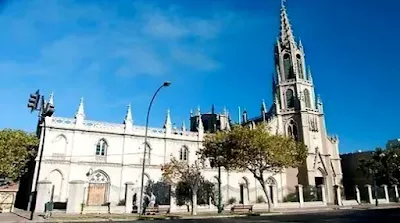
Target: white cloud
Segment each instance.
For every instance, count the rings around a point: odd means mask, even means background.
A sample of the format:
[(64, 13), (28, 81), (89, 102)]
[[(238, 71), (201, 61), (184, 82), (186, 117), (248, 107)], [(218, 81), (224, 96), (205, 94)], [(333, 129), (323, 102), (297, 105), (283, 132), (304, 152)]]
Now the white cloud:
[[(7, 70), (18, 70), (28, 67), (31, 74), (54, 75), (60, 71), (68, 75), (78, 74), (82, 76), (81, 72), (95, 72), (87, 67), (96, 65), (99, 70), (106, 70), (119, 76), (153, 75), (157, 76), (171, 72), (171, 67), (183, 65), (187, 66), (195, 72), (203, 72), (212, 71), (219, 68), (219, 63), (207, 49), (206, 41), (217, 37), (223, 31), (222, 22), (212, 14), (205, 17), (199, 17), (185, 16), (175, 7), (164, 9), (154, 5), (139, 3), (122, 5), (126, 7), (131, 7), (130, 11), (137, 12), (132, 16), (120, 16), (117, 4), (106, 3), (106, 5), (98, 4), (80, 3), (73, 1), (52, 1), (34, 0), (29, 4), (15, 3), (8, 6), (4, 17), (8, 19), (11, 32), (7, 35), (11, 38), (15, 38), (24, 45), (35, 44), (33, 52), (37, 54), (34, 59), (18, 62), (18, 68), (11, 64), (0, 61)], [(118, 59), (118, 66), (109, 71), (109, 62)], [(189, 38), (195, 38), (190, 40), (192, 45), (190, 51), (185, 48)], [(196, 43), (203, 43), (197, 47), (202, 50), (196, 50)], [(20, 13), (7, 13), (8, 10)]]

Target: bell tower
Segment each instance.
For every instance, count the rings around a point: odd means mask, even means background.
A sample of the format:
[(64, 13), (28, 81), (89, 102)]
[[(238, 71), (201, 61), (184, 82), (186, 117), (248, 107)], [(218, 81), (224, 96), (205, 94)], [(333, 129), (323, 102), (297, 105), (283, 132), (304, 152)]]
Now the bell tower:
[(293, 137), (295, 140), (303, 142), (308, 147), (308, 156), (306, 162), (302, 167), (298, 168), (298, 174), (291, 173), (287, 173), (288, 181), (297, 175), (297, 182), (292, 182), (293, 188), (297, 183), (305, 186), (317, 186), (324, 185), (326, 189), (328, 202), (332, 202), (334, 198), (334, 185), (338, 185), (341, 178), (341, 173), (340, 160), (338, 152), (338, 140), (328, 136), (325, 127), (325, 121), (322, 102), (320, 98), (315, 96), (314, 86), (311, 71), (306, 65), (304, 48), (301, 41), (296, 41), (291, 26), (284, 1), (283, 0), (280, 12), (280, 32), (274, 48), (274, 56), (275, 72), (273, 75), (273, 95), (279, 128), (278, 132), (285, 135)]

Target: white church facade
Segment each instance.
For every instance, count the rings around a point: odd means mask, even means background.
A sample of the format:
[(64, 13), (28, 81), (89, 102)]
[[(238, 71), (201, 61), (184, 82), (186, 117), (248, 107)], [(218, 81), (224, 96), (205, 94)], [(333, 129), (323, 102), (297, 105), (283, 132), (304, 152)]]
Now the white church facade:
[[(54, 186), (53, 201), (67, 202), (71, 194), (70, 182), (83, 181), (85, 189), (84, 204), (89, 205), (100, 205), (107, 202), (116, 205), (125, 198), (125, 184), (130, 181), (136, 190), (140, 189), (141, 171), (143, 158), (145, 127), (136, 125), (133, 120), (131, 108), (129, 105), (123, 123), (110, 123), (87, 120), (84, 108), (84, 102), (82, 98), (74, 118), (46, 117), (40, 135), (45, 138), (39, 181), (49, 181)], [(281, 10), (281, 32), (276, 44), (275, 55), (276, 73), (273, 78), (273, 105), (269, 108), (262, 102), (261, 116), (250, 120), (247, 116), (247, 112), (243, 112), (241, 124), (250, 126), (260, 123), (265, 123), (273, 134), (285, 134), (305, 143), (310, 151), (305, 165), (297, 169), (287, 169), (278, 174), (266, 173), (273, 203), (282, 202), (287, 194), (295, 191), (297, 184), (318, 186), (323, 184), (327, 203), (335, 203), (335, 186), (341, 186), (342, 174), (339, 155), (338, 138), (327, 135), (322, 101), (315, 96), (311, 72), (307, 71), (304, 55), (304, 49), (301, 43), (295, 42), (284, 5)], [(196, 153), (202, 146), (202, 141), (206, 133), (202, 121), (197, 122), (196, 131), (187, 130), (184, 126), (179, 130), (172, 127), (170, 113), (168, 109), (163, 128), (148, 128), (148, 151), (146, 155), (145, 180), (159, 181), (162, 175), (161, 166), (166, 163), (173, 157), (191, 163), (197, 159)], [(261, 186), (250, 172), (228, 172), (223, 169), (221, 178), (223, 203), (234, 197), (239, 203), (255, 203), (259, 196), (265, 196)], [(206, 179), (216, 183), (217, 170), (207, 167), (203, 173)], [(200, 110), (190, 118), (202, 120)], [(36, 165), (33, 179), (36, 179), (38, 165)], [(48, 102), (54, 103), (52, 95)], [(229, 124), (225, 123), (223, 128), (228, 128)], [(230, 116), (225, 112), (225, 119)]]

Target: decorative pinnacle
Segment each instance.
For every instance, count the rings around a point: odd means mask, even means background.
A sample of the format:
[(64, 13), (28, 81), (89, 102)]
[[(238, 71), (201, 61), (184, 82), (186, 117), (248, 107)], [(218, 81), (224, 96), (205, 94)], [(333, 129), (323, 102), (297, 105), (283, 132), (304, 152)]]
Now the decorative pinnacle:
[(48, 102), (50, 104), (54, 105), (54, 96), (53, 92), (52, 92), (49, 97)]
[(167, 110), (165, 123), (164, 127), (169, 126), (171, 126), (172, 125), (171, 120), (170, 113), (170, 109), (168, 108)]
[(85, 98), (81, 97), (79, 106), (75, 117), (82, 116), (80, 117), (85, 117), (84, 106), (84, 99)]
[(281, 3), (281, 12), (280, 17), (281, 21), (280, 28), (280, 42), (282, 46), (288, 46), (289, 43), (291, 43), (295, 44), (294, 37), (289, 20), (286, 10), (286, 8), (285, 4), (286, 0), (283, 0)]
[(262, 99), (262, 107), (261, 108), (263, 112), (267, 112), (266, 104), (264, 99)]
[(131, 123), (133, 121), (132, 116), (131, 108), (131, 104), (129, 103), (127, 106), (127, 110), (124, 122), (124, 124), (129, 123)]
[(181, 129), (182, 131), (186, 131), (186, 126), (184, 120), (182, 123)]

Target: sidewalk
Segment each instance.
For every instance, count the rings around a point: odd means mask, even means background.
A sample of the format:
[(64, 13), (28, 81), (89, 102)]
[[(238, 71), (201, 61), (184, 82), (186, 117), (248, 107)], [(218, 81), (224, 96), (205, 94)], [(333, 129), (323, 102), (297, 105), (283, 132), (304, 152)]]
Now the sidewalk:
[[(92, 222), (115, 221), (131, 221), (139, 219), (137, 214), (94, 214), (78, 215), (80, 214), (73, 215), (60, 212), (53, 213), (52, 219), (45, 219), (40, 215), (35, 215), (33, 221), (29, 221), (30, 212), (16, 209), (13, 213), (0, 213), (0, 223), (11, 222), (38, 222), (55, 222), (53, 221), (62, 222)], [(275, 208), (272, 212), (268, 213), (267, 210), (255, 210), (256, 213), (262, 216), (301, 213), (310, 213), (343, 210), (356, 210), (379, 209), (400, 208), (400, 203), (398, 204), (381, 204), (377, 206), (369, 204), (365, 204), (353, 206), (343, 206), (331, 205), (323, 207), (286, 208)], [(176, 217), (180, 219), (192, 219), (215, 218), (221, 218), (244, 217), (249, 215), (243, 214), (232, 214), (228, 211), (224, 211), (223, 213), (219, 214), (213, 212), (206, 213), (202, 212), (195, 216), (192, 216), (188, 213), (183, 213), (171, 214), (170, 217)], [(162, 217), (159, 219), (164, 219), (168, 216), (145, 216), (145, 218), (153, 218)]]

